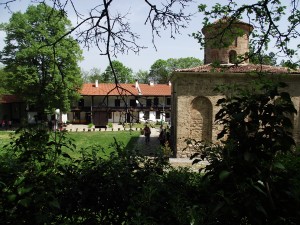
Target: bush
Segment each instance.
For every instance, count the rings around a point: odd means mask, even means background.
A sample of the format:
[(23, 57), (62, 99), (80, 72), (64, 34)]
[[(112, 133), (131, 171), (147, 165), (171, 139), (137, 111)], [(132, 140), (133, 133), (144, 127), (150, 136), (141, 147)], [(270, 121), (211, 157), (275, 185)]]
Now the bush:
[(88, 124), (88, 128), (90, 129), (94, 127), (95, 125), (93, 123), (89, 123), (91, 124)]
[(2, 224), (138, 224), (139, 220), (147, 221), (151, 224), (159, 224), (164, 221), (168, 221), (173, 224), (190, 224), (191, 218), (190, 214), (186, 214), (185, 210), (196, 203), (197, 199), (192, 196), (198, 188), (199, 174), (191, 173), (186, 170), (174, 170), (170, 168), (164, 157), (146, 158), (129, 149), (125, 149), (122, 143), (116, 142), (112, 144), (116, 150), (105, 157), (99, 157), (97, 151), (106, 151), (95, 146), (90, 151), (82, 150), (80, 159), (73, 159), (62, 150), (62, 146), (74, 149), (73, 142), (65, 137), (65, 132), (50, 133), (45, 129), (24, 129), (18, 131), (15, 139), (6, 149), (6, 153), (0, 155), (0, 187), (1, 191), (0, 200), (0, 215)]
[(279, 154), (288, 154), (295, 145), (291, 132), (292, 124), (288, 117), (296, 112), (290, 97), (288, 93), (278, 91), (286, 86), (282, 83), (263, 82), (253, 83), (247, 87), (239, 87), (230, 91), (231, 95), (219, 100), (218, 105), (222, 107), (216, 115), (216, 122), (223, 125), (223, 129), (218, 136), (222, 145), (209, 145), (193, 140), (188, 140), (188, 144), (199, 147), (199, 152), (192, 157), (198, 157), (195, 162), (205, 159), (210, 163), (205, 169), (205, 174), (202, 182), (208, 183), (207, 201), (202, 201), (206, 214), (205, 219), (208, 224), (290, 224), (295, 224), (300, 221), (299, 204), (299, 186), (291, 187), (290, 176), (293, 172), (293, 168), (286, 170), (282, 163), (275, 158)]

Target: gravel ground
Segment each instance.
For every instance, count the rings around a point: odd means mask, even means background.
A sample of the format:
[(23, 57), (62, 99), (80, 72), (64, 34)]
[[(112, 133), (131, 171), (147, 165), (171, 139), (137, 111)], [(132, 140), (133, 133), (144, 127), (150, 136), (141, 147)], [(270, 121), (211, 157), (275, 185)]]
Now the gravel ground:
[[(148, 156), (153, 156), (158, 151), (160, 151), (160, 146), (158, 138), (159, 134), (159, 128), (151, 128), (151, 132), (150, 141), (147, 145), (145, 142), (145, 136), (141, 134), (138, 142), (136, 146), (136, 149), (142, 150), (142, 154)], [(188, 158), (170, 158), (169, 160), (171, 165), (174, 167), (187, 167), (191, 168), (192, 171), (199, 171), (199, 169), (204, 168), (207, 163), (208, 162), (203, 162), (192, 165), (192, 161)]]

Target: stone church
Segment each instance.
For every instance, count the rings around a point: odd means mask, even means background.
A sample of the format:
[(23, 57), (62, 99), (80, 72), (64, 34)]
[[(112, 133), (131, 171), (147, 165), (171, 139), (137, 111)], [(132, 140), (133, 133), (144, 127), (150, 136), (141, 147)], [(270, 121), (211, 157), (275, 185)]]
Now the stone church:
[[(232, 25), (238, 32), (225, 32), (222, 37), (223, 41), (228, 43), (220, 45), (222, 41), (220, 38), (212, 38), (222, 28), (228, 25), (226, 20), (219, 20), (213, 24), (203, 28), (202, 31), (205, 37), (204, 64), (195, 68), (181, 69), (174, 71), (171, 78), (172, 86), (172, 128), (174, 140), (174, 149), (176, 157), (188, 157), (193, 153), (183, 149), (187, 146), (185, 140), (189, 138), (206, 141), (212, 143), (217, 143), (217, 134), (221, 131), (221, 127), (214, 123), (215, 116), (220, 108), (216, 106), (218, 100), (223, 96), (213, 91), (216, 86), (220, 84), (245, 84), (251, 80), (258, 78), (252, 75), (260, 72), (264, 72), (272, 79), (278, 77), (283, 74), (287, 74), (283, 80), (288, 86), (287, 90), (290, 94), (295, 107), (298, 113), (292, 118), (294, 127), (293, 132), (294, 137), (297, 143), (300, 144), (300, 70), (292, 71), (286, 68), (264, 65), (259, 65), (249, 64), (247, 57), (249, 50), (249, 36), (253, 28), (250, 24), (245, 23), (241, 21), (235, 21)], [(244, 56), (241, 62), (237, 63), (239, 56)], [(218, 63), (217, 67), (214, 65)]]

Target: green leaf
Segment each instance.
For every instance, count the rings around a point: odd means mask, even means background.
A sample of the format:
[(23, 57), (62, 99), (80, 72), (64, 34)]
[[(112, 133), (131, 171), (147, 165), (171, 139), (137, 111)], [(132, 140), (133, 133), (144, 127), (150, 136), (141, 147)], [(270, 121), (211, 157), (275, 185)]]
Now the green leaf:
[(221, 173), (219, 175), (219, 179), (222, 181), (226, 179), (231, 173), (231, 172), (225, 170), (221, 171)]
[(19, 200), (18, 204), (19, 204), (25, 207), (28, 207), (31, 201), (31, 199), (29, 198), (25, 198), (20, 200)]
[(279, 162), (275, 162), (273, 165), (274, 167), (280, 169), (285, 170), (286, 169), (284, 165), (283, 164)]
[(66, 153), (62, 153), (62, 155), (63, 157), (71, 159), (70, 155)]
[(57, 199), (54, 200), (49, 202), (49, 205), (54, 208), (60, 209), (60, 205)]
[(28, 188), (23, 187), (19, 187), (21, 188), (18, 188), (18, 194), (21, 196), (31, 191), (32, 189), (32, 187), (26, 187)]
[(267, 218), (268, 214), (264, 208), (260, 203), (257, 207), (257, 210), (261, 212), (262, 212)]
[(16, 194), (12, 194), (7, 196), (8, 200), (8, 201), (12, 202), (16, 199), (17, 195)]
[(219, 202), (216, 206), (213, 211), (213, 213), (217, 213), (225, 204), (224, 202)]
[(22, 183), (25, 179), (25, 177), (23, 176), (21, 176), (17, 178), (14, 183), (14, 186), (17, 186)]
[(266, 196), (267, 195), (260, 187), (256, 185), (252, 185), (253, 187), (254, 188), (261, 193)]
[(253, 156), (250, 152), (246, 152), (245, 151), (244, 156), (245, 161), (249, 161), (248, 162), (253, 160)]

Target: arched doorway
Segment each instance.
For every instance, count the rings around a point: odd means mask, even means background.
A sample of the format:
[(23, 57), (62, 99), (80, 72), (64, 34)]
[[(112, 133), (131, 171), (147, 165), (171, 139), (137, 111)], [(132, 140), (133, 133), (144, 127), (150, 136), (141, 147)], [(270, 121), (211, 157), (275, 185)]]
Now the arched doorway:
[(194, 99), (191, 103), (191, 111), (190, 132), (190, 137), (193, 139), (209, 142), (213, 141), (212, 140), (212, 106), (211, 102), (208, 98), (203, 96), (199, 96)]
[(236, 63), (237, 58), (237, 54), (236, 51), (232, 50), (229, 52), (229, 63)]

